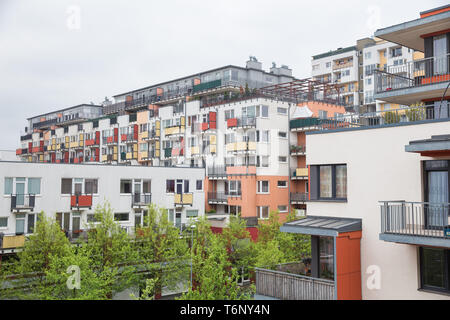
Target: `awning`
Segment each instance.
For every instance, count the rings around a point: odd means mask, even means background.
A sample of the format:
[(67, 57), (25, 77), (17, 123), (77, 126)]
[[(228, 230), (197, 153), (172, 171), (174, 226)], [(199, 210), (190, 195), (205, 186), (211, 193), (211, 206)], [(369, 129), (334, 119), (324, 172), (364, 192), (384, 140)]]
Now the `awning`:
[(405, 146), (405, 151), (408, 152), (419, 153), (423, 156), (439, 156), (450, 155), (450, 135), (437, 135), (433, 136), (429, 139), (410, 141), (408, 145)]
[(314, 216), (307, 216), (306, 218), (286, 223), (280, 228), (280, 231), (290, 233), (307, 234), (311, 235), (324, 236), (337, 236), (341, 233), (347, 232), (360, 231), (362, 230), (362, 220), (353, 218), (330, 217)]

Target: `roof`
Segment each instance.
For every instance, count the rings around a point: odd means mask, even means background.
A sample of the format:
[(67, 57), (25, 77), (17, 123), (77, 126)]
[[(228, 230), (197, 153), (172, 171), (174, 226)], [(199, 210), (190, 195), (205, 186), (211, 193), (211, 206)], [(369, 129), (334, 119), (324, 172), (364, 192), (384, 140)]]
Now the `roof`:
[(409, 145), (405, 145), (405, 152), (415, 152), (420, 153), (425, 156), (427, 155), (427, 152), (436, 152), (447, 153), (450, 149), (450, 135), (437, 135), (432, 137), (429, 139), (409, 141)]
[(338, 236), (339, 233), (347, 232), (360, 231), (362, 230), (362, 220), (353, 218), (332, 217), (320, 216), (307, 216), (306, 218), (286, 223), (279, 229), (283, 232), (314, 235), (321, 236)]
[(294, 79), (296, 78), (294, 76), (284, 75), (278, 75), (271, 73), (268, 72), (261, 69), (246, 68), (238, 66), (232, 65), (227, 65), (225, 66), (193, 74), (179, 78), (155, 84), (141, 88), (133, 90), (119, 94), (112, 96), (115, 98), (123, 95), (137, 92), (143, 90), (164, 85), (170, 83), (185, 80), (191, 78), (195, 76), (200, 76), (203, 74), (212, 72), (229, 68), (234, 68), (244, 70), (255, 70), (260, 71), (266, 74), (277, 76), (281, 76), (288, 77)]
[(322, 58), (339, 54), (351, 51), (357, 51), (357, 47), (355, 46), (349, 46), (351, 47), (341, 48), (333, 51), (329, 51), (329, 52), (316, 55), (312, 56), (314, 60)]
[(59, 112), (63, 112), (68, 110), (77, 108), (83, 106), (98, 107), (102, 108), (104, 107), (100, 105), (88, 104), (81, 104), (74, 106), (65, 108), (63, 109), (56, 110), (52, 112), (48, 112), (43, 114), (37, 115), (26, 119), (29, 120), (35, 118), (44, 116), (55, 113)]

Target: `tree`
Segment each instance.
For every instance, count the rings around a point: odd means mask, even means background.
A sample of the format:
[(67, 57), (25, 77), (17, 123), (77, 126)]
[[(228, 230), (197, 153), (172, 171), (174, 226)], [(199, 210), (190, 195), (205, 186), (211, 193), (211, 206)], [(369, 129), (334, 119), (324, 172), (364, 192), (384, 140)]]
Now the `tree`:
[(189, 250), (186, 237), (180, 237), (179, 229), (174, 226), (172, 222), (169, 221), (166, 209), (159, 208), (152, 204), (148, 208), (148, 213), (145, 220), (144, 226), (136, 229), (136, 249), (139, 253), (139, 260), (142, 261), (142, 266), (147, 273), (150, 273), (150, 277), (155, 279), (150, 289), (147, 280), (145, 286), (147, 291), (155, 290), (154, 295), (160, 293), (163, 287), (174, 289), (185, 279), (187, 279), (189, 272)]
[(183, 294), (179, 299), (184, 300), (227, 300), (250, 299), (250, 294), (242, 292), (237, 283), (237, 269), (233, 268), (229, 259), (224, 239), (221, 235), (213, 234), (206, 219), (201, 219), (196, 223), (195, 234), (191, 250), (193, 270), (193, 288), (189, 289), (188, 292)]
[(114, 215), (109, 203), (107, 202), (102, 206), (98, 206), (95, 211), (94, 218), (96, 222), (89, 223), (89, 228), (87, 240), (83, 245), (84, 249), (82, 252), (87, 255), (91, 262), (90, 267), (92, 271), (96, 273), (97, 277), (102, 280), (102, 290), (104, 290), (108, 299), (112, 298), (113, 294), (138, 285), (139, 279), (137, 264), (139, 260), (139, 256), (135, 248), (134, 242), (127, 233), (114, 219)]

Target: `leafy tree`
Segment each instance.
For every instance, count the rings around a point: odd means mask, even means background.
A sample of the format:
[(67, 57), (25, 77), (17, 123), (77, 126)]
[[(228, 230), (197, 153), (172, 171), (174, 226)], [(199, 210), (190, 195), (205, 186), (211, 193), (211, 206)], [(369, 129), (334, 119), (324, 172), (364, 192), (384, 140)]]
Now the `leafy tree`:
[(193, 288), (190, 289), (179, 298), (181, 300), (227, 300), (250, 299), (250, 295), (242, 291), (237, 283), (237, 269), (232, 267), (227, 251), (226, 244), (222, 235), (213, 234), (206, 219), (202, 219), (197, 222), (195, 230), (195, 236), (193, 240), (193, 246), (191, 250), (193, 269)]
[[(152, 204), (148, 208), (148, 214), (145, 218), (144, 227), (137, 228), (136, 233), (136, 249), (139, 253), (139, 259), (142, 263), (142, 267), (151, 274), (151, 278), (157, 279), (152, 284), (155, 293), (160, 293), (163, 287), (173, 289), (177, 287), (183, 279), (187, 279), (189, 272), (189, 250), (186, 237), (180, 237), (179, 229), (174, 226), (172, 222), (169, 221), (166, 209), (159, 208)], [(150, 289), (146, 283), (147, 292)]]

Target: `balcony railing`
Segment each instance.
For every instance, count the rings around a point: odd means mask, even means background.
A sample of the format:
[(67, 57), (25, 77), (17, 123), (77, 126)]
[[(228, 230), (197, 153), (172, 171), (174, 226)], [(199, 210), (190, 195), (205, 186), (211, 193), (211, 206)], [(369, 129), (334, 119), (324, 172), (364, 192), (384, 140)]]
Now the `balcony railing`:
[(180, 206), (187, 205), (192, 205), (193, 203), (193, 193), (183, 193), (179, 194), (175, 194), (174, 201), (175, 205), (182, 205)]
[(224, 192), (208, 192), (208, 202), (219, 203), (227, 203), (228, 199), (228, 194)]
[(290, 147), (290, 151), (291, 155), (304, 155), (306, 151), (306, 146), (296, 145), (291, 145)]
[(385, 71), (379, 70), (375, 70), (375, 93), (381, 93), (393, 90), (415, 87), (450, 81), (450, 54), (441, 56), (431, 57), (419, 60), (412, 61), (401, 65), (392, 66), (388, 66)]
[(283, 300), (335, 300), (335, 282), (330, 280), (306, 276), (298, 274), (272, 270), (259, 268), (255, 268), (256, 278), (256, 294)]
[(149, 193), (134, 193), (132, 197), (132, 207), (136, 207), (145, 206), (149, 205), (151, 202), (151, 194)]
[(449, 226), (450, 224), (449, 215), (450, 203), (435, 203), (417, 202), (395, 201), (384, 201), (380, 202), (381, 208), (381, 233), (386, 234), (392, 234), (444, 238), (450, 239), (450, 234), (446, 237), (446, 230), (450, 230)]
[(24, 246), (25, 240), (25, 235), (23, 234), (4, 234), (0, 233), (0, 249), (14, 249), (19, 248)]
[(211, 178), (225, 178), (227, 177), (226, 168), (225, 166), (211, 166), (213, 167), (208, 167), (208, 177)]
[(71, 200), (70, 205), (71, 203), (71, 208), (90, 208), (92, 207), (93, 195), (91, 194), (72, 194), (71, 196)]
[(294, 170), (293, 172), (292, 179), (307, 179), (308, 177), (308, 168), (296, 168), (295, 172)]
[(294, 202), (304, 202), (308, 200), (308, 193), (306, 192), (298, 192), (296, 193), (290, 193), (290, 199), (291, 203)]
[(16, 210), (33, 210), (35, 206), (35, 195), (33, 194), (13, 194), (15, 195), (11, 195), (11, 211)]

